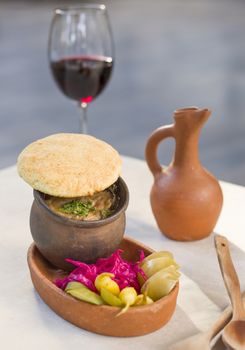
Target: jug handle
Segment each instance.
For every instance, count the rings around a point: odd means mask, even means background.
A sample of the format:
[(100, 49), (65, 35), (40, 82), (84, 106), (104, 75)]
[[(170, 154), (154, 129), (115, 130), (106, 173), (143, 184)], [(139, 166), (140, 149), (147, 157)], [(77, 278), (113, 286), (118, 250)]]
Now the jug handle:
[(174, 134), (174, 126), (172, 123), (171, 125), (167, 125), (162, 127), (160, 127), (154, 131), (153, 132), (150, 136), (147, 142), (145, 150), (145, 157), (149, 168), (153, 175), (155, 176), (160, 173), (162, 173), (162, 167), (159, 162), (157, 156), (157, 149), (160, 142), (167, 138), (171, 137), (175, 137)]

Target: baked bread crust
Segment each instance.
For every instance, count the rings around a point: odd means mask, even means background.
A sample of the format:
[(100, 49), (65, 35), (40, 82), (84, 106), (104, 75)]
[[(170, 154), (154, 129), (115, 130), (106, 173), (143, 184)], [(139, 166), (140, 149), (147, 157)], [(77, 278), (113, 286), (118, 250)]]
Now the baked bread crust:
[(18, 158), (17, 165), (19, 175), (33, 188), (49, 195), (60, 197), (74, 197), (91, 195), (105, 189), (114, 183), (120, 175), (121, 171), (121, 159), (117, 151), (107, 143), (89, 135), (65, 133), (51, 135), (36, 141), (28, 145), (20, 154)]

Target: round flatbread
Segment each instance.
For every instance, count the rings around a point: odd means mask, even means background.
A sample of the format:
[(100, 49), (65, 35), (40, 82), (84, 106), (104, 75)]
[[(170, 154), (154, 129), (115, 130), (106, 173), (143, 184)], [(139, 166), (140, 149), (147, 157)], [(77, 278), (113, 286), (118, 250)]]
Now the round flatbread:
[(111, 146), (105, 142), (88, 135), (67, 133), (55, 134), (36, 141), (28, 145), (19, 155), (17, 164), (19, 175), (30, 185), (35, 189), (50, 195), (60, 197), (73, 197), (90, 195), (105, 189), (114, 183), (119, 177), (121, 170), (121, 159), (117, 151)]

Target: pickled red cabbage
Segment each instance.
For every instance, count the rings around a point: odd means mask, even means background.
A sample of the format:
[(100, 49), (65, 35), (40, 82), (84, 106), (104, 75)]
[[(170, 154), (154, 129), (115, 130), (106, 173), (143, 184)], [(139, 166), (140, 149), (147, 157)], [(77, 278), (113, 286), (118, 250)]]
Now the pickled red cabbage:
[(140, 250), (139, 259), (136, 263), (129, 262), (123, 259), (121, 255), (123, 251), (121, 249), (117, 249), (111, 256), (107, 258), (101, 258), (97, 260), (95, 264), (88, 264), (78, 261), (70, 259), (66, 259), (66, 261), (72, 264), (76, 267), (68, 276), (62, 279), (57, 279), (55, 282), (56, 286), (64, 290), (69, 282), (76, 281), (81, 283), (93, 291), (97, 291), (94, 285), (94, 282), (97, 276), (98, 275), (104, 272), (108, 272), (114, 274), (113, 280), (119, 285), (120, 290), (126, 287), (134, 287), (138, 293), (140, 291), (140, 287), (137, 276), (139, 273), (146, 281), (146, 276), (143, 270), (139, 266), (145, 257), (144, 252)]

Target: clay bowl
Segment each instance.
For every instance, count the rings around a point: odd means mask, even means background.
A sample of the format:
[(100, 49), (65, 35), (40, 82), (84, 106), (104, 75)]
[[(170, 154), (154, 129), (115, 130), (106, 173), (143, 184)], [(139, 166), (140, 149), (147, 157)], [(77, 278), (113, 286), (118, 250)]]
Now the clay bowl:
[(30, 219), (30, 228), (33, 239), (41, 254), (54, 265), (62, 269), (68, 270), (72, 270), (73, 266), (65, 261), (66, 258), (70, 258), (83, 261), (87, 263), (93, 263), (100, 257), (107, 257), (117, 249), (123, 237), (125, 229), (125, 211), (128, 205), (129, 195), (126, 183), (120, 178), (117, 180), (119, 201), (116, 211), (109, 217), (101, 220), (91, 221), (81, 221), (68, 218), (57, 214), (48, 207), (45, 201), (45, 194), (41, 192), (34, 190), (34, 199), (31, 210)]
[[(165, 325), (170, 319), (174, 312), (179, 288), (179, 284), (171, 291), (169, 295), (160, 299), (152, 304), (143, 306), (131, 307), (126, 313), (116, 317), (121, 308), (103, 305), (99, 306), (80, 301), (70, 296), (56, 286), (53, 282), (57, 278), (65, 277), (65, 272), (57, 269), (53, 266), (41, 255), (36, 246), (32, 244), (28, 252), (28, 263), (33, 284), (43, 301), (55, 312), (64, 319), (79, 327), (95, 333), (112, 336), (126, 337), (143, 335), (154, 331)], [(153, 250), (130, 238), (124, 238), (119, 247), (124, 250), (123, 257), (130, 261), (134, 261), (138, 259), (138, 252), (141, 248), (148, 256)]]

